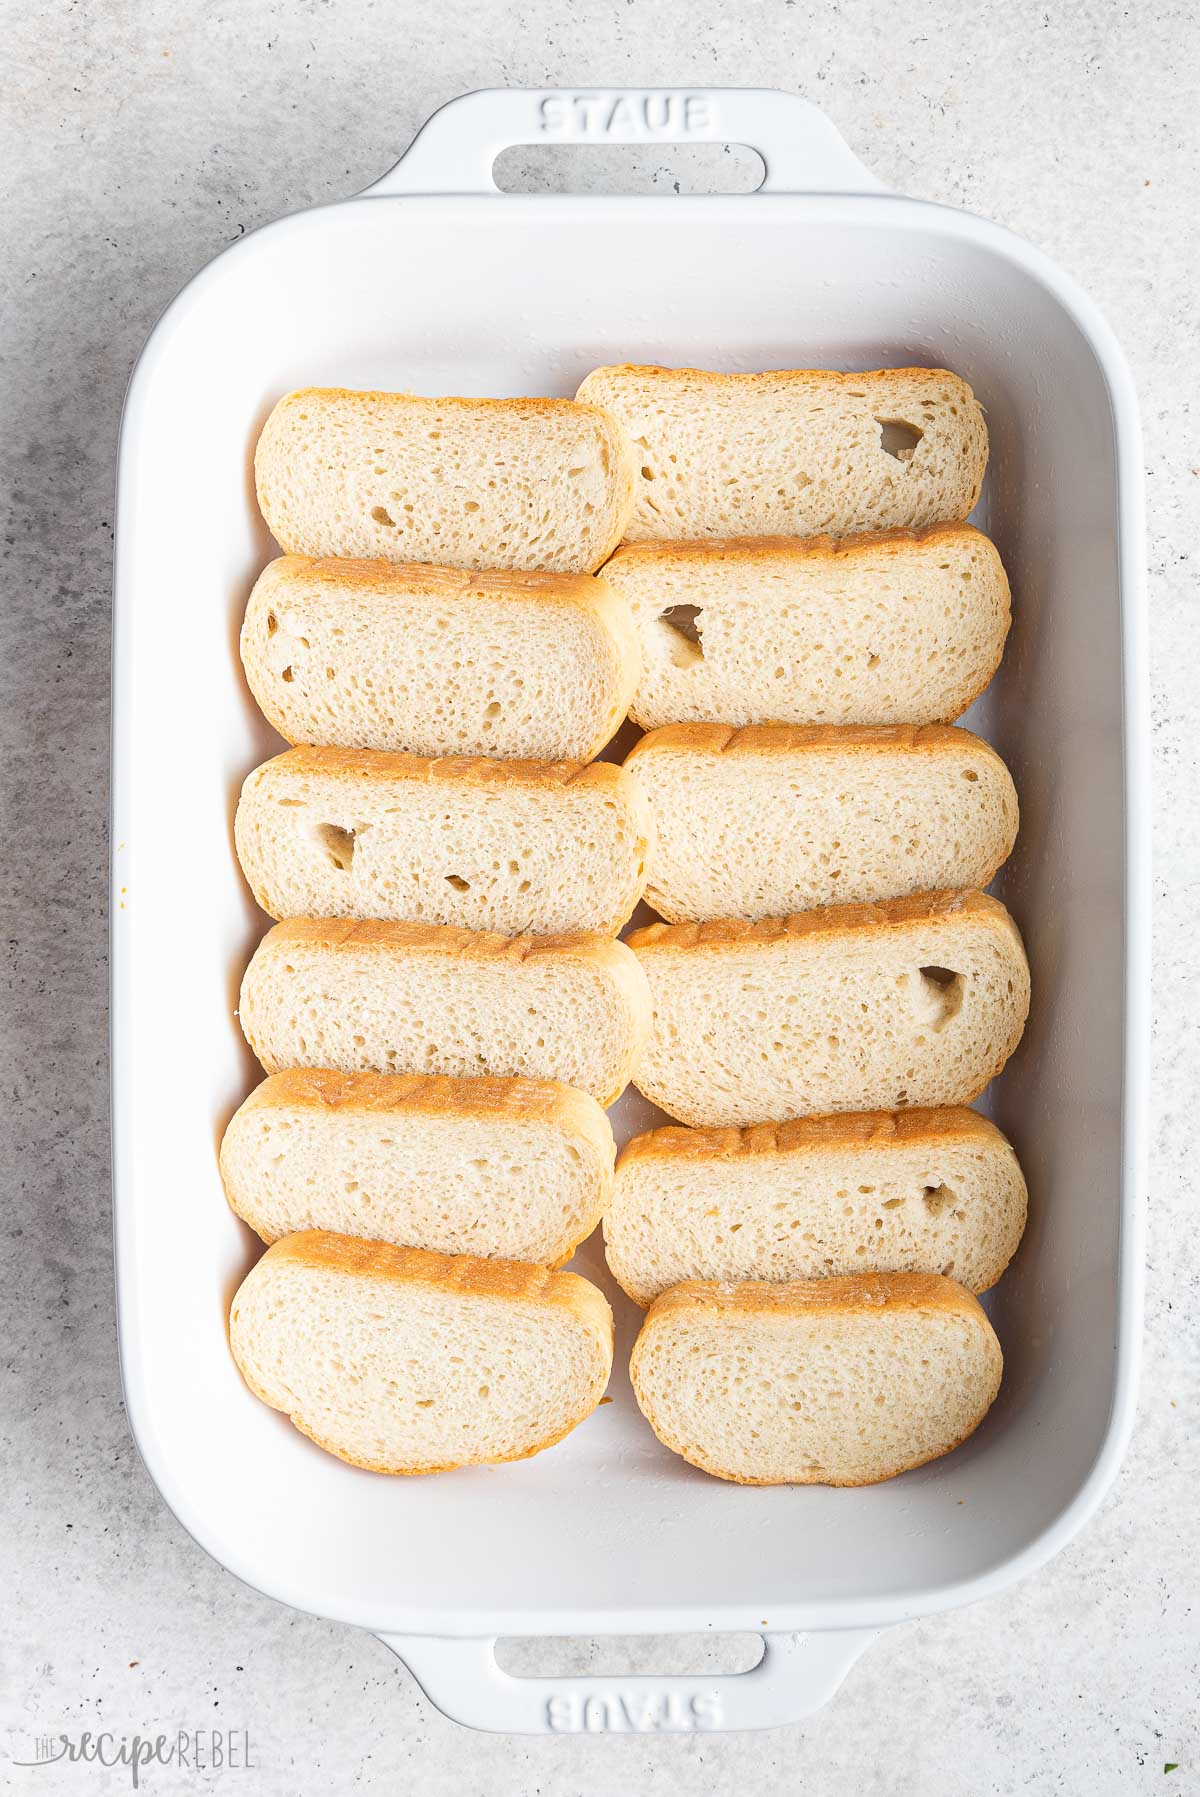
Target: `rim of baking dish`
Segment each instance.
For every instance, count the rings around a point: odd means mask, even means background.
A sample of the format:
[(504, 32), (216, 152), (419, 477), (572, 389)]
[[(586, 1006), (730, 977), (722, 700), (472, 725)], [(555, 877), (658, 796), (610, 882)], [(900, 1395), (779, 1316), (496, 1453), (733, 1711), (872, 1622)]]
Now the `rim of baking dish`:
[[(111, 1102), (114, 1257), (121, 1380), (131, 1433), (144, 1465), (167, 1507), (196, 1543), (249, 1587), (298, 1609), (383, 1633), (425, 1633), (445, 1636), (652, 1633), (761, 1629), (764, 1602), (774, 1631), (877, 1627), (959, 1607), (995, 1595), (1045, 1565), (1088, 1523), (1117, 1476), (1133, 1429), (1142, 1343), (1146, 1140), (1150, 1029), (1150, 807), (1143, 458), (1136, 389), (1125, 355), (1101, 311), (1084, 291), (1036, 247), (988, 218), (899, 194), (673, 196), (672, 208), (701, 209), (714, 224), (744, 220), (748, 205), (793, 221), (928, 226), (1000, 255), (1044, 288), (1068, 314), (1092, 349), (1109, 393), (1116, 447), (1118, 573), (1121, 602), (1124, 841), (1124, 948), (1121, 1193), (1116, 1275), (1118, 1296), (1113, 1393), (1101, 1448), (1081, 1486), (1050, 1523), (1020, 1549), (964, 1579), (897, 1589), (885, 1597), (781, 1603), (768, 1589), (737, 1604), (517, 1609), (402, 1610), (379, 1614), (363, 1605), (317, 1607), (301, 1576), (268, 1584), (238, 1549), (215, 1538), (202, 1509), (178, 1483), (151, 1425), (133, 1334), (137, 1259), (134, 1218), (119, 1201), (133, 1163), (132, 1123), (113, 1077)], [(287, 215), (237, 239), (196, 274), (162, 312), (131, 372), (120, 429), (116, 496), (125, 490), (146, 396), (167, 338), (239, 257), (265, 237), (305, 232), (352, 206), (387, 205), (431, 212), (451, 207), (467, 226), (474, 217), (495, 222), (498, 211), (529, 211), (541, 218), (662, 213), (662, 197), (594, 195), (397, 195), (359, 196)], [(121, 592), (127, 582), (130, 532), (118, 503), (114, 559), (110, 936), (110, 1067), (118, 1068), (130, 1030), (126, 918), (117, 905), (116, 845), (125, 838), (130, 678)]]

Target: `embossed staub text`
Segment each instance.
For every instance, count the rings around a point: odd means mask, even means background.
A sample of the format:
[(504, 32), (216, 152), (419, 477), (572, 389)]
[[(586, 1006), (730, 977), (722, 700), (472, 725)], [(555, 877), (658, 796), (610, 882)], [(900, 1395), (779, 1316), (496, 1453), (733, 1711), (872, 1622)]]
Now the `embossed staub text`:
[(582, 1694), (567, 1692), (551, 1695), (546, 1702), (546, 1724), (552, 1732), (640, 1732), (690, 1732), (720, 1729), (723, 1725), (722, 1697), (715, 1692), (686, 1696), (670, 1690), (627, 1692), (616, 1688), (609, 1692)]
[(672, 139), (714, 132), (718, 126), (717, 108), (711, 96), (703, 94), (659, 91), (640, 93), (598, 93), (571, 95), (549, 95), (542, 99), (539, 110), (540, 129), (545, 137), (628, 140)]

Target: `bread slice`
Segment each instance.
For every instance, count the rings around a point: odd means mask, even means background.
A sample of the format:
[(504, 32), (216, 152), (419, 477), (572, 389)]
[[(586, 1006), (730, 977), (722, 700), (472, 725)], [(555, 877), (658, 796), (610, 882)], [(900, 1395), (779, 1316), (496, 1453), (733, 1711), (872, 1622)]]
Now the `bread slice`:
[(519, 1079), (459, 1079), (295, 1069), (272, 1075), (247, 1098), (227, 1127), (220, 1151), (221, 1173), (231, 1207), (268, 1243), (295, 1232), (317, 1229), (442, 1252), (559, 1265), (593, 1231), (610, 1197), (615, 1145), (606, 1115), (592, 1097), (556, 1082)]
[(596, 369), (583, 381), (576, 398), (611, 412), (632, 440), (639, 475), (634, 512), (625, 532), (630, 541), (786, 534), (852, 533), (966, 519), (979, 498), (989, 450), (983, 413), (966, 381), (945, 370), (913, 367), (850, 373), (792, 370), (728, 375), (688, 368), (622, 366)]
[(627, 714), (640, 673), (640, 649), (628, 603), (601, 579), (586, 575), (491, 572), (477, 574), (426, 565), (284, 556), (268, 564), (253, 589), (241, 635), (241, 654), (251, 692), (272, 725), (290, 742), (408, 752), (585, 761), (596, 757)]
[(1001, 1068), (1020, 1040), (1029, 1004), (1029, 971), (1017, 928), (1000, 902), (977, 892), (927, 893), (870, 906), (834, 907), (777, 919), (649, 926), (628, 938), (650, 981), (654, 1027), (633, 1079), (641, 1091), (670, 1115), (690, 1125), (738, 1126), (832, 1112), (969, 1104)]
[(925, 890), (985, 887), (1012, 851), (1018, 824), (1018, 802), (1009, 772), (995, 751), (968, 731), (950, 726), (816, 727), (765, 725), (734, 729), (717, 723), (667, 726), (642, 738), (624, 764), (648, 800), (653, 819), (646, 900), (671, 922), (733, 917), (759, 919), (846, 902), (873, 902)]
[(620, 942), (589, 934), (539, 938), (475, 934), (450, 927), (371, 921), (297, 919), (275, 925), (256, 949), (242, 982), (239, 1015), (246, 1038), (268, 1073), (291, 1067), (326, 1067), (337, 1070), (551, 1079), (579, 1088), (606, 1106), (625, 1088), (649, 1030), (650, 1001), (645, 974), (632, 952)]
[(604, 410), (562, 399), (424, 398), (413, 394), (307, 389), (289, 393), (273, 408), (258, 443), (254, 464), (259, 506), (272, 533), (285, 553), (437, 563), (465, 569), (523, 569), (583, 573), (598, 569), (621, 538), (633, 506), (634, 467), (630, 447), (617, 421)]
[(892, 1273), (776, 1284), (686, 1282), (655, 1300), (635, 1345), (630, 1370), (637, 1401), (660, 1441), (697, 1467), (734, 1483), (860, 1486), (888, 1479), (952, 1451), (976, 1429), (998, 1393), (1003, 1365), (999, 1342), (977, 1299), (953, 1281), (936, 1275)]
[(776, 1281), (903, 1271), (952, 1275), (970, 1291), (987, 1290), (999, 1279), (1020, 1241), (1026, 1219), (1027, 1189), (1013, 1149), (995, 1125), (971, 1110), (956, 1108), (833, 1115), (738, 1130), (659, 1129), (631, 1140), (620, 1156), (612, 1202), (603, 1219), (608, 1265), (627, 1294), (642, 1306), (685, 1279)]
[(955, 524), (914, 532), (871, 533), (838, 541), (830, 537), (742, 539), (621, 546), (604, 570), (605, 581), (630, 602), (645, 667), (630, 709), (637, 722), (647, 729), (678, 721), (717, 721), (740, 726), (771, 721), (798, 724), (922, 724), (955, 719), (981, 694), (999, 666), (1010, 622), (1010, 586), (991, 541), (969, 525)]
[(242, 1376), (255, 1396), (281, 1412), (323, 1449), (356, 1466), (391, 1474), (418, 1474), (526, 1458), (559, 1441), (596, 1408), (607, 1383), (612, 1360), (612, 1316), (602, 1293), (580, 1277), (514, 1261), (448, 1256), (318, 1231), (292, 1235), (266, 1251), (232, 1300), (229, 1343)]
[(257, 902), (273, 917), (320, 915), (388, 918), (518, 934), (592, 930), (615, 935), (632, 914), (644, 888), (650, 824), (648, 804), (633, 779), (613, 763), (502, 762), (480, 758), (430, 759), (371, 751), (299, 747), (267, 762), (245, 780), (234, 830), (238, 857)]

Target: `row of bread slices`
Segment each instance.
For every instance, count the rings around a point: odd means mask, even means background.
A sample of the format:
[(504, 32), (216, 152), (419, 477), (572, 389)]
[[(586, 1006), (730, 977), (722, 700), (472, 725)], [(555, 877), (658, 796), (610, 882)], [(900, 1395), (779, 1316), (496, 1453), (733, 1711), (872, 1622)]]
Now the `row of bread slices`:
[(1019, 820), (1016, 793), (1004, 763), (982, 740), (957, 726), (805, 728), (800, 726), (692, 724), (665, 727), (642, 737), (623, 765), (443, 757), (299, 746), (257, 768), (244, 783), (235, 819), (237, 854), (256, 900), (270, 916), (379, 919), (507, 934), (618, 933), (643, 897), (669, 922), (764, 918), (921, 892), (983, 888), (1011, 852)]
[(380, 1472), (419, 1472), (522, 1457), (550, 1445), (596, 1408), (612, 1370), (612, 1318), (601, 1292), (577, 1275), (553, 1271), (602, 1216), (608, 1264), (631, 1298), (649, 1308), (630, 1367), (638, 1400), (659, 1437), (706, 1470), (743, 1481), (857, 1484), (888, 1476), (957, 1445), (985, 1412), (999, 1384), (1000, 1350), (975, 1296), (998, 1279), (1025, 1225), (1026, 1190), (1012, 1148), (988, 1121), (963, 1108), (813, 1118), (738, 1131), (663, 1129), (632, 1140), (617, 1160), (605, 1112), (583, 1093), (548, 1082), (294, 1071), (269, 1077), (230, 1122), (220, 1162), (230, 1203), (271, 1246), (238, 1290), (231, 1316), (231, 1345), (250, 1387), (333, 1453)]
[[(560, 1441), (601, 1404), (613, 1363), (613, 1313), (599, 1288), (578, 1275), (526, 1262), (438, 1254), (324, 1231), (291, 1234), (267, 1250), (236, 1292), (230, 1315), (230, 1344), (248, 1388), (326, 1450), (375, 1473), (420, 1474), (526, 1458)], [(948, 1452), (972, 1432), (996, 1396), (1003, 1366), (999, 1345), (981, 1305), (960, 1283), (934, 1275), (895, 1273), (776, 1283), (682, 1282), (650, 1306), (630, 1356), (630, 1374), (637, 1401), (660, 1441), (703, 1470), (739, 1483), (861, 1485), (886, 1479)]]
[[(516, 1456), (553, 1441), (599, 1400), (612, 1350), (606, 1305), (583, 1281), (479, 1254), (552, 1262), (566, 1255), (606, 1205), (613, 1147), (549, 1154), (535, 1140), (615, 1095), (629, 1077), (683, 1120), (736, 1123), (877, 1105), (957, 1104), (974, 1096), (1020, 1035), (1028, 989), (1020, 941), (998, 905), (963, 892), (742, 924), (644, 931), (624, 946), (559, 930), (620, 928), (648, 875), (653, 903), (669, 918), (744, 917), (986, 880), (1010, 847), (1017, 817), (1008, 775), (986, 747), (958, 730), (729, 729), (756, 718), (906, 723), (956, 716), (992, 674), (1007, 630), (1008, 590), (991, 545), (963, 525), (844, 542), (678, 543), (619, 551), (600, 582), (283, 558), (258, 583), (242, 638), (247, 673), (265, 711), (287, 736), (400, 755), (297, 750), (250, 777), (238, 816), (238, 847), (255, 891), (276, 915), (321, 911), (272, 930), (245, 978), (241, 1020), (265, 1066), (324, 1069), (272, 1078), (233, 1120), (222, 1157), (230, 1198), (268, 1240), (281, 1236), (235, 1300), (232, 1340), (250, 1384), (336, 1452), (393, 1471)], [(1021, 1231), (1025, 1193), (1009, 1147), (979, 1119), (954, 1109), (927, 1115), (833, 1118), (733, 1135), (662, 1131), (625, 1151), (607, 1224), (609, 1260), (633, 1296), (658, 1297), (634, 1358), (634, 1386), (658, 1433), (699, 1463), (734, 1476), (859, 1482), (945, 1450), (982, 1414), (998, 1380), (999, 1350), (973, 1297), (948, 1281), (905, 1274), (795, 1284), (808, 1273), (937, 1265), (979, 1290), (996, 1278)], [(707, 377), (624, 370), (590, 378), (618, 420), (558, 403), (444, 402), (375, 395), (296, 394), (269, 421), (257, 461), (263, 509), (285, 550), (589, 568), (612, 544), (584, 521), (617, 512), (630, 433), (646, 487), (620, 523), (633, 537), (909, 525), (963, 516), (977, 493), (987, 442), (970, 392), (948, 375)], [(620, 769), (417, 759), (419, 753), (588, 755), (631, 707), (637, 719), (725, 717), (725, 727), (659, 731)], [(866, 1434), (834, 1389), (859, 1351), (886, 1363), (887, 1410)], [(749, 1385), (791, 1422), (705, 1452), (695, 1406), (720, 1433)], [(562, 478), (578, 483), (574, 532), (547, 548), (546, 519), (563, 522)], [(560, 442), (563, 426), (603, 440), (597, 461)], [(734, 1288), (676, 1283), (694, 1272), (759, 1280)], [(361, 1069), (458, 1077), (379, 1080)], [(451, 1261), (391, 1242), (468, 1252)]]
[(434, 925), (299, 917), (275, 925), (257, 948), (242, 981), (239, 1014), (248, 1041), (269, 1073), (295, 1068), (555, 1079), (610, 1105), (631, 1081), (674, 1119), (698, 1126), (741, 1126), (824, 1113), (971, 1103), (1007, 1061), (1022, 1035), (1029, 999), (1029, 971), (1017, 930), (1001, 903), (979, 892), (947, 892), (747, 922), (647, 926), (622, 943), (599, 935), (507, 936)]
[(623, 545), (596, 576), (480, 573), (414, 564), (282, 556), (267, 566), (255, 587), (242, 630), (241, 651), (250, 686), (265, 715), (289, 742), (443, 755), (587, 761), (602, 750), (628, 713), (641, 728), (713, 720), (737, 726), (767, 722), (817, 726), (931, 724), (956, 719), (987, 685), (1001, 658), (1010, 619), (1009, 585), (994, 545), (969, 524), (950, 524), (837, 539), (749, 538)]

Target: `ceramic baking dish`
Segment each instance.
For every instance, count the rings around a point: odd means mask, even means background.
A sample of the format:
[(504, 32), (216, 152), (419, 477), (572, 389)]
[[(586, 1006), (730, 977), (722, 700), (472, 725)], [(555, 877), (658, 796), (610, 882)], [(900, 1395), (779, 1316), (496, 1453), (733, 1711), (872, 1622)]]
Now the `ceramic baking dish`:
[[(513, 1730), (738, 1728), (793, 1720), (822, 1703), (878, 1628), (996, 1593), (1044, 1563), (1085, 1523), (1115, 1474), (1132, 1422), (1140, 1331), (1143, 1106), (1147, 1055), (1147, 813), (1141, 464), (1135, 397), (1119, 348), (1093, 306), (1043, 255), (988, 222), (883, 192), (816, 109), (779, 92), (478, 93), (451, 103), (427, 124), (400, 163), (362, 197), (284, 219), (235, 244), (189, 284), (152, 333), (129, 388), (121, 439), (115, 593), (113, 1057), (116, 1250), (122, 1363), (132, 1433), (165, 1500), (200, 1544), (245, 1582), (291, 1605), (373, 1631), (396, 1648), (437, 1707), (467, 1724)], [(988, 412), (993, 455), (979, 520), (996, 538), (1012, 576), (1016, 618), (1002, 674), (970, 718), (1008, 757), (1022, 798), (1022, 836), (998, 889), (1021, 923), (1033, 967), (1034, 1005), (1025, 1042), (989, 1100), (1026, 1166), (1033, 1204), (1023, 1248), (989, 1305), (1007, 1357), (1002, 1394), (981, 1430), (949, 1459), (870, 1490), (743, 1489), (706, 1478), (663, 1450), (638, 1416), (624, 1370), (637, 1316), (605, 1277), (597, 1239), (576, 1262), (619, 1300), (613, 1400), (559, 1446), (524, 1464), (410, 1480), (379, 1478), (328, 1458), (244, 1389), (226, 1348), (226, 1307), (259, 1247), (225, 1207), (214, 1152), (225, 1121), (258, 1076), (234, 1016), (239, 975), (263, 927), (234, 866), (230, 821), (241, 777), (278, 747), (239, 678), (236, 637), (250, 583), (274, 549), (254, 507), (251, 449), (272, 403), (291, 386), (316, 383), (468, 394), (569, 394), (594, 364), (627, 360), (741, 369), (946, 364), (970, 380)], [(745, 142), (764, 157), (766, 185), (748, 198), (501, 197), (490, 176), (496, 152), (514, 143), (661, 140)], [(497, 1667), (495, 1636), (666, 1633), (701, 1629), (763, 1632), (767, 1651), (754, 1671), (724, 1678), (520, 1680)], [(623, 1135), (648, 1112), (632, 1095), (616, 1119)]]

